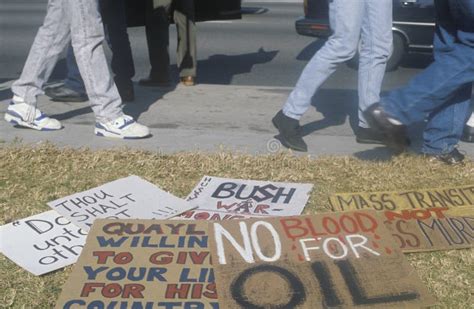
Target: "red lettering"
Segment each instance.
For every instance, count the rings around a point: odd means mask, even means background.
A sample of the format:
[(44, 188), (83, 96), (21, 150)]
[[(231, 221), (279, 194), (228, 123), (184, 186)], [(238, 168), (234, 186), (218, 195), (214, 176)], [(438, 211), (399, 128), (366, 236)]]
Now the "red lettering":
[(263, 214), (267, 214), (269, 213), (265, 210), (271, 207), (269, 205), (259, 204), (255, 209), (254, 213), (256, 214), (260, 213)]
[(142, 293), (145, 289), (146, 288), (142, 285), (138, 284), (125, 284), (123, 291), (122, 297), (125, 298), (131, 298), (129, 297), (138, 298), (144, 298), (143, 293)]
[(116, 255), (114, 251), (94, 251), (93, 254), (93, 256), (98, 258), (97, 261), (98, 264), (106, 264), (108, 258)]
[[(324, 217), (322, 220), (322, 224), (324, 229), (331, 234), (338, 234), (342, 231), (341, 230), (338, 223), (331, 217)], [(333, 228), (331, 231), (331, 224)]]
[(301, 226), (303, 222), (299, 219), (295, 218), (290, 218), (288, 219), (281, 219), (280, 222), (285, 233), (287, 237), (292, 239), (294, 240), (297, 238), (303, 237), (309, 234), (308, 230), (305, 228)]
[(155, 265), (166, 265), (172, 263), (173, 259), (173, 253), (171, 252), (165, 251), (163, 252), (157, 252), (151, 255), (149, 259), (150, 262)]
[(120, 284), (114, 283), (113, 283), (105, 285), (102, 289), (102, 296), (106, 298), (114, 298), (120, 296), (122, 293), (122, 286), (121, 288)]
[(81, 292), (81, 297), (89, 297), (89, 294), (96, 291), (96, 288), (101, 288), (105, 286), (105, 284), (103, 283), (85, 283)]
[(178, 284), (169, 284), (166, 289), (165, 296), (166, 299), (176, 299), (174, 298), (184, 299), (188, 298), (188, 296), (191, 284), (181, 284), (179, 287)]
[[(350, 234), (354, 234), (358, 232), (359, 228), (356, 220), (348, 215), (342, 215), (339, 220), (342, 228), (346, 233)], [(352, 224), (352, 228), (351, 230), (348, 226), (348, 221), (351, 226)]]

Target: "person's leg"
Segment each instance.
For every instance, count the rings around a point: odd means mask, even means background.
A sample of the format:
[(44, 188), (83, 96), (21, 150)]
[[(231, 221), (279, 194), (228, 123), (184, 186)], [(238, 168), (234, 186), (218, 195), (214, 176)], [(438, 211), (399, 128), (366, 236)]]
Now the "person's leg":
[(411, 80), (406, 87), (391, 92), (382, 99), (381, 105), (375, 104), (367, 109), (366, 115), (373, 125), (386, 132), (389, 136), (387, 142), (398, 148), (403, 140), (404, 126), (419, 121), (424, 121), (429, 114), (429, 122), (424, 138), (425, 142), (423, 151), (431, 155), (438, 153), (438, 159), (450, 164), (459, 163), (463, 157), (454, 147), (460, 135), (460, 125), (467, 117), (467, 109), (469, 102), (468, 85), (474, 81), (474, 3), (467, 0), (436, 0), (437, 24), (434, 46), (435, 61), (428, 68)]
[(170, 77), (169, 66), (170, 68), (169, 45), (169, 12), (171, 4), (171, 0), (158, 0), (152, 1), (150, 0), (147, 2), (145, 27), (148, 46), (148, 50), (151, 67), (149, 79), (140, 80), (140, 84), (154, 86), (153, 82), (169, 84)]
[[(428, 68), (411, 80), (409, 84), (403, 88), (391, 92), (382, 99), (382, 105), (385, 111), (403, 124), (409, 124), (424, 120), (427, 114), (444, 105), (463, 85), (474, 82), (474, 3), (467, 0), (436, 0), (437, 12), (437, 26), (434, 43), (435, 47), (435, 60)], [(459, 119), (464, 119), (465, 115), (459, 115)], [(467, 24), (461, 28), (461, 24)], [(462, 8), (459, 4), (463, 4)]]
[(317, 90), (337, 68), (338, 64), (351, 59), (355, 54), (357, 50), (360, 37), (360, 32), (365, 5), (365, 1), (356, 1), (334, 0), (329, 3), (329, 9), (330, 23), (333, 33), (325, 44), (311, 59), (304, 69), (295, 87), (286, 102), (283, 108), (283, 114), (298, 121), (311, 105), (311, 99)]
[(123, 114), (121, 107), (121, 100), (117, 89), (111, 77), (108, 67), (103, 48), (104, 34), (104, 30), (98, 8), (98, 4), (97, 0), (63, 0), (66, 4), (66, 13), (71, 21), (71, 33), (72, 43), (78, 66), (86, 88), (91, 106), (97, 119), (95, 131), (97, 135), (121, 138), (140, 138), (150, 135), (149, 129), (137, 123), (130, 117)]
[(62, 0), (67, 2), (68, 8), (68, 14), (71, 14), (71, 30), (72, 44), (77, 63), (87, 91), (92, 108), (99, 122), (105, 122), (113, 120), (123, 115), (121, 108), (121, 101), (116, 86), (111, 78), (104, 52), (102, 45), (104, 40), (104, 30), (98, 8), (97, 0)]
[(454, 96), (442, 106), (438, 108), (429, 115), (428, 122), (424, 131), (424, 142), (422, 152), (429, 155), (446, 154), (451, 153), (460, 140), (463, 131), (464, 121), (470, 110), (470, 105), (472, 90), (472, 83), (468, 83), (455, 92)]
[(42, 88), (44, 84), (49, 78), (59, 56), (63, 51), (69, 42), (70, 37), (68, 20), (64, 16), (63, 2), (60, 0), (49, 0), (45, 19), (36, 36), (30, 51), (20, 78), (12, 85), (13, 99), (5, 114), (5, 120), (13, 124), (38, 130), (57, 130), (62, 128), (61, 122), (48, 117), (36, 108), (37, 96), (43, 93)]
[(179, 74), (181, 78), (190, 77), (195, 77), (196, 75), (197, 62), (196, 39), (196, 26), (194, 20), (194, 0), (178, 0), (178, 5), (176, 5), (173, 16), (177, 29), (178, 38), (177, 55), (177, 64), (180, 72)]
[(80, 74), (74, 54), (73, 48), (71, 44), (70, 44), (67, 51), (66, 64), (67, 62), (67, 75), (64, 84), (67, 88), (71, 89), (78, 93), (82, 94), (86, 94), (84, 83)]
[(361, 39), (359, 63), (358, 80), (359, 108), (359, 126), (365, 128), (369, 127), (362, 112), (369, 106), (380, 101), (380, 93), (383, 79), (385, 72), (387, 61), (391, 53), (393, 36), (392, 31), (392, 0), (365, 0), (367, 4), (365, 8), (361, 31)]
[(88, 99), (82, 78), (78, 69), (74, 54), (73, 49), (70, 43), (67, 52), (66, 60), (67, 66), (67, 74), (66, 78), (63, 83), (57, 86), (49, 87), (44, 89), (45, 94), (50, 97), (53, 101), (58, 102), (83, 102), (88, 100)]
[(359, 42), (362, 19), (365, 5), (365, 1), (356, 1), (334, 0), (329, 3), (329, 9), (330, 25), (333, 33), (324, 45), (312, 58), (304, 69), (295, 87), (289, 96), (282, 109), (275, 116), (272, 120), (273, 124), (278, 130), (280, 134), (282, 144), (287, 147), (299, 151), (307, 151), (307, 146), (301, 135), (299, 121), (302, 116), (308, 109), (311, 105), (311, 101), (313, 96), (318, 89), (335, 70), (339, 64), (351, 59), (355, 55)]
[(70, 40), (69, 23), (64, 19), (63, 4), (62, 0), (49, 0), (47, 12), (43, 25), (39, 29), (32, 46), (20, 77), (12, 86), (12, 91), (15, 96), (23, 99), (25, 103), (36, 106), (36, 97), (43, 93), (42, 87), (49, 78), (61, 53), (63, 52)]
[(130, 42), (127, 30), (127, 20), (125, 8), (125, 0), (100, 0), (100, 6), (101, 14), (104, 25), (107, 40), (112, 51), (112, 56), (111, 67), (115, 76), (114, 79), (123, 98), (127, 91), (133, 91), (132, 79), (135, 74), (135, 70)]

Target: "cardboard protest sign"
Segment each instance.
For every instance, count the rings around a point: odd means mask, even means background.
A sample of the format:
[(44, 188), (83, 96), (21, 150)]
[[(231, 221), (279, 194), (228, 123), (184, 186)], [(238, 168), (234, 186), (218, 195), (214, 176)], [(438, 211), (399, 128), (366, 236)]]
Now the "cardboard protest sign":
[(112, 308), (175, 309), (180, 308), (193, 309), (218, 308), (214, 271), (211, 266), (211, 256), (209, 246), (208, 221), (189, 222), (144, 220), (96, 220), (89, 234), (85, 248), (79, 260), (65, 285), (55, 308), (71, 309), (76, 308)]
[(424, 209), (440, 207), (443, 208), (451, 208), (467, 206), (474, 206), (474, 184), (469, 186), (446, 188), (419, 190), (410, 190), (399, 192), (373, 192), (351, 193), (341, 193), (335, 194), (329, 198), (330, 205), (332, 211), (342, 211), (372, 209), (375, 210), (388, 210), (393, 211), (407, 209)]
[(309, 216), (244, 220), (240, 221), (230, 220), (210, 223), (212, 240), (213, 259), (220, 307), (228, 309), (267, 308), (292, 308), (296, 309), (319, 308), (417, 308), (432, 305), (436, 302), (421, 282), (376, 213), (364, 211), (365, 212), (334, 213)]
[(208, 176), (204, 176), (199, 183), (188, 196), (186, 200), (202, 211), (223, 211), (253, 216), (253, 215), (276, 216), (289, 216), (301, 214), (307, 202), (313, 186), (312, 184), (301, 184), (260, 181), (220, 178)]
[(182, 213), (193, 208), (189, 203), (162, 190), (153, 184), (136, 176), (132, 176), (121, 179), (103, 185), (93, 189), (71, 195), (48, 203), (49, 206), (60, 213), (83, 229), (88, 230), (94, 220), (99, 218), (122, 219), (167, 219)]
[(10, 223), (0, 227), (0, 251), (7, 257), (21, 267), (38, 276), (61, 268), (69, 265), (75, 263), (81, 252), (86, 238), (87, 233), (83, 231), (55, 211), (51, 210), (43, 213)]
[(474, 207), (459, 207), (455, 208), (455, 216), (449, 208), (435, 208), (411, 210), (393, 211), (385, 211), (382, 215), (386, 226), (390, 231), (403, 252), (416, 252), (427, 251), (448, 250), (474, 247)]

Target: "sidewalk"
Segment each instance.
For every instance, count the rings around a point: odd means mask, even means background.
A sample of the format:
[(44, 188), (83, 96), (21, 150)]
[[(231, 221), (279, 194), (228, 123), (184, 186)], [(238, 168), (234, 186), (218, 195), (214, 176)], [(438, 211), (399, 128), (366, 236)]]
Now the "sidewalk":
[[(202, 84), (194, 87), (179, 86), (175, 89), (164, 90), (136, 87), (137, 96), (135, 102), (126, 105), (125, 112), (151, 128), (153, 137), (144, 140), (126, 141), (97, 137), (93, 134), (94, 118), (88, 103), (66, 103), (52, 102), (45, 96), (39, 97), (39, 107), (46, 113), (62, 121), (65, 129), (54, 132), (40, 132), (28, 129), (14, 128), (3, 120), (8, 100), (0, 101), (0, 141), (5, 142), (21, 141), (26, 144), (34, 144), (45, 140), (59, 146), (100, 148), (125, 147), (169, 153), (187, 151), (217, 151), (221, 149), (259, 154), (266, 154), (278, 151), (280, 145), (273, 140), (277, 132), (271, 123), (271, 119), (284, 103), (291, 89), (287, 88), (267, 87), (209, 85)], [(353, 155), (365, 159), (386, 159), (390, 153), (385, 147), (374, 145), (362, 145), (355, 142), (354, 134), (349, 122), (354, 125), (355, 108), (346, 102), (351, 92), (341, 95), (330, 90), (323, 91), (327, 104), (318, 106), (318, 110), (324, 113), (326, 117), (312, 107), (303, 118), (304, 131), (308, 133), (305, 139), (309, 145), (309, 155)], [(461, 148), (469, 157), (474, 158), (474, 144), (462, 143)]]

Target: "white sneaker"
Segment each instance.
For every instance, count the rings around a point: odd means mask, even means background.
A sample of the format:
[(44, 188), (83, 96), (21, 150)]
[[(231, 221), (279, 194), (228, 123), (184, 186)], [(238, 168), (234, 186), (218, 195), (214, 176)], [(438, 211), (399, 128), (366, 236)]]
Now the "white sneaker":
[(12, 101), (8, 107), (7, 111), (4, 117), (6, 121), (16, 126), (20, 126), (29, 128), (41, 131), (50, 131), (62, 129), (61, 123), (57, 120), (49, 117), (42, 113), (40, 110), (33, 106), (25, 103), (15, 103)]
[(98, 136), (102, 136), (115, 138), (128, 139), (139, 139), (149, 137), (151, 134), (149, 128), (136, 122), (133, 118), (127, 115), (124, 115), (114, 120), (106, 123), (97, 122), (95, 126), (95, 134)]

